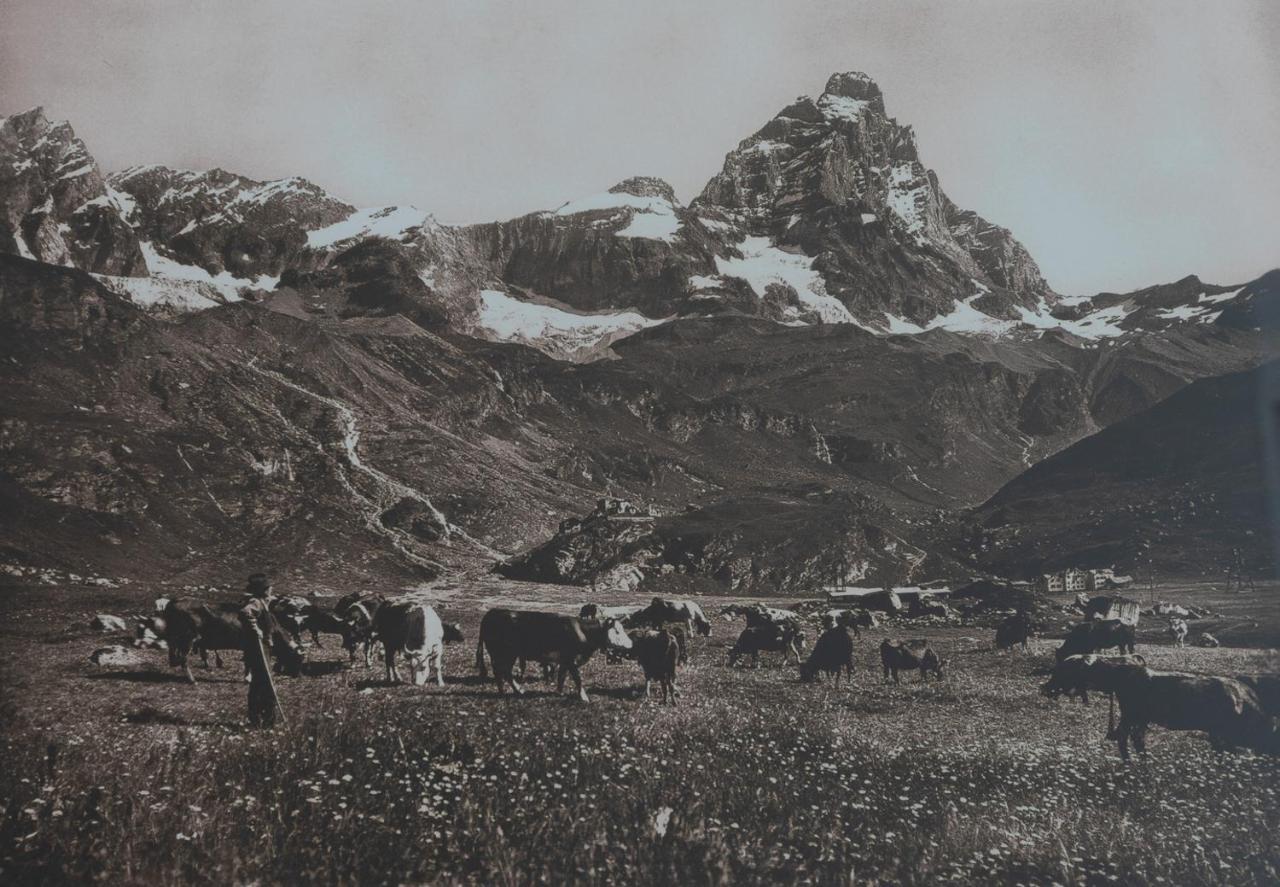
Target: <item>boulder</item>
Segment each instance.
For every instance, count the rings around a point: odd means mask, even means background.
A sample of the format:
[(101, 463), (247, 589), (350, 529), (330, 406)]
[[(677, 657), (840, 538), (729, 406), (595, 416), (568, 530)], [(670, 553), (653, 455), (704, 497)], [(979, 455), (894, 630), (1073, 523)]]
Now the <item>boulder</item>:
[(1220, 641), (1210, 634), (1206, 632), (1199, 635), (1196, 642), (1198, 646), (1210, 648), (1216, 648), (1221, 646)]
[(90, 627), (95, 630), (105, 632), (120, 632), (128, 630), (126, 624), (120, 617), (107, 614), (98, 614), (90, 621)]

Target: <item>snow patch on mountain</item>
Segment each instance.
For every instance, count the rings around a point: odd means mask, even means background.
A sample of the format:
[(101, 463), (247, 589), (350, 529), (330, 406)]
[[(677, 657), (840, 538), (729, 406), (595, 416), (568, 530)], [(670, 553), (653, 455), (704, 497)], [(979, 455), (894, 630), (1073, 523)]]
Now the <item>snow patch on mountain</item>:
[(841, 302), (828, 294), (821, 274), (813, 269), (813, 260), (802, 254), (794, 254), (779, 248), (766, 236), (748, 236), (736, 247), (742, 254), (741, 258), (715, 257), (717, 271), (722, 275), (745, 279), (758, 296), (764, 296), (770, 283), (781, 283), (789, 285), (795, 290), (801, 302), (818, 313), (824, 323), (853, 323), (861, 326)]
[(924, 231), (925, 224), (922, 206), (927, 198), (927, 188), (911, 164), (900, 164), (892, 167), (890, 172), (887, 204), (891, 211), (901, 220), (906, 231), (920, 239)]
[(818, 102), (818, 108), (826, 118), (856, 121), (870, 108), (870, 102), (840, 95), (823, 94)]
[(239, 290), (246, 288), (264, 289), (268, 290), (273, 289), (280, 282), (278, 277), (263, 276), (253, 279), (237, 278), (225, 270), (216, 275), (198, 266), (183, 264), (160, 253), (153, 244), (143, 240), (140, 245), (149, 270), (154, 277), (168, 278), (176, 280), (184, 280), (211, 286), (229, 302), (239, 299)]
[(579, 314), (550, 305), (522, 301), (498, 290), (482, 290), (480, 294), (477, 326), (498, 340), (519, 342), (533, 346), (553, 356), (580, 359), (615, 341), (642, 329), (660, 324), (661, 320), (650, 319), (635, 311), (606, 312), (595, 314)]
[(558, 216), (568, 216), (586, 213), (611, 212), (619, 215), (628, 213), (630, 217), (627, 226), (615, 232), (616, 236), (640, 238), (673, 242), (677, 235), (681, 222), (676, 214), (674, 205), (663, 197), (651, 195), (637, 195), (624, 192), (607, 192), (568, 202), (553, 212)]
[(1233, 291), (1228, 292), (1215, 295), (1209, 295), (1205, 293), (1200, 294), (1197, 301), (1203, 304), (1211, 304), (1233, 300), (1237, 296), (1244, 290), (1244, 286)]
[(411, 231), (428, 223), (431, 219), (430, 215), (412, 206), (385, 206), (359, 210), (344, 220), (328, 226), (308, 232), (308, 246), (314, 249), (324, 249), (346, 241), (376, 237), (399, 240)]
[(176, 313), (189, 313), (205, 310), (240, 298), (234, 291), (229, 294), (224, 290), (210, 283), (198, 280), (156, 276), (150, 277), (128, 277), (94, 274), (95, 278), (109, 289), (148, 309), (170, 311)]

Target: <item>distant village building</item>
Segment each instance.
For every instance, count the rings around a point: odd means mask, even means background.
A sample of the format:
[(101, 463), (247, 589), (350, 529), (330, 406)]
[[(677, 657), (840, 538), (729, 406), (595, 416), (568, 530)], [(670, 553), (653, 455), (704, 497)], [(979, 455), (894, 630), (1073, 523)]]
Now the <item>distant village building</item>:
[(1048, 593), (1075, 593), (1119, 588), (1132, 584), (1132, 578), (1127, 576), (1117, 576), (1112, 568), (1081, 570), (1073, 567), (1059, 572), (1043, 574), (1036, 582), (1037, 590)]
[(593, 516), (611, 518), (650, 519), (654, 518), (649, 506), (637, 505), (628, 500), (609, 497), (598, 499)]

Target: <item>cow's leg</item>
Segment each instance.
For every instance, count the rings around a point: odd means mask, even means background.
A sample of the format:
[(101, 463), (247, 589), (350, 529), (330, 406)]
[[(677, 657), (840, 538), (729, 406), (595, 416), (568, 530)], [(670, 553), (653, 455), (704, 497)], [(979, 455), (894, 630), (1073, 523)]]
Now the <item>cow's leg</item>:
[(388, 683), (399, 682), (399, 677), (395, 665), (395, 650), (388, 645), (384, 647), (384, 659), (386, 675), (386, 679)]
[(644, 687), (644, 697), (646, 701), (650, 699), (651, 693), (651, 685), (652, 681), (647, 675), (646, 677)]
[(1147, 759), (1147, 752), (1145, 742), (1145, 737), (1147, 726), (1144, 724), (1139, 724), (1134, 726), (1132, 733), (1133, 744), (1139, 755), (1143, 759)]
[(582, 681), (579, 669), (576, 663), (568, 663), (567, 668), (574, 680), (577, 690), (577, 694), (581, 701), (585, 703), (590, 701)]
[(443, 652), (444, 648), (442, 642), (436, 649), (436, 668), (437, 682), (438, 686), (443, 687), (445, 683), (443, 671), (443, 665), (444, 657)]
[(313, 642), (318, 649), (322, 646), (319, 634), (316, 629), (311, 629), (310, 632)]

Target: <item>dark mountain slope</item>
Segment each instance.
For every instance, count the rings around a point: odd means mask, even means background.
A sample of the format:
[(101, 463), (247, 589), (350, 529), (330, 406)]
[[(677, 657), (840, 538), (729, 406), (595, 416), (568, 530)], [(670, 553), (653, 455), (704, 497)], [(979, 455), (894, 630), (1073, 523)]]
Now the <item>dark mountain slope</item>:
[(1133, 571), (1153, 565), (1162, 573), (1222, 574), (1235, 547), (1241, 547), (1255, 569), (1269, 564), (1266, 501), (1262, 472), (1258, 379), (1267, 368), (1196, 381), (1152, 408), (1117, 423), (1030, 468), (973, 513), (983, 567), (1011, 575), (1029, 575), (1045, 569), (1073, 566), (1111, 566)]

